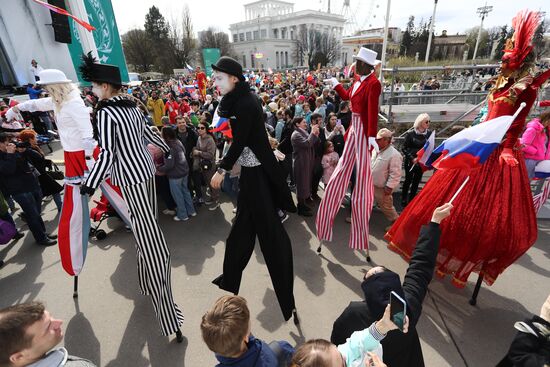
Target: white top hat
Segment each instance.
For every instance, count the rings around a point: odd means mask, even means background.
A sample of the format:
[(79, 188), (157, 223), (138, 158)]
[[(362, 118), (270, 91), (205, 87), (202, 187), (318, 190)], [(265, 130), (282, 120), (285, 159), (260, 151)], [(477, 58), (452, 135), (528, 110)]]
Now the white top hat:
[(61, 71), (56, 69), (46, 69), (42, 71), (38, 75), (40, 79), (37, 84), (41, 85), (58, 84), (67, 83), (71, 83), (72, 81), (68, 79), (65, 74)]
[(378, 53), (374, 51), (364, 47), (361, 47), (361, 48), (358, 54), (353, 56), (353, 59), (358, 60), (360, 60), (372, 66), (375, 66), (381, 63), (381, 61), (376, 59)]

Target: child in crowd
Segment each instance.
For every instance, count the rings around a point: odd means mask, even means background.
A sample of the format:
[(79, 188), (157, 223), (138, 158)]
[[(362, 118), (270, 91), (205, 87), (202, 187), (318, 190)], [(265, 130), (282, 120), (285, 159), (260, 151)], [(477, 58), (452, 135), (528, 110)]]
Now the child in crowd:
[[(293, 357), (291, 367), (326, 367), (343, 366), (347, 367), (372, 366), (380, 367), (385, 366), (378, 357), (382, 355), (382, 346), (380, 342), (386, 336), (389, 331), (397, 329), (397, 326), (391, 321), (390, 306), (388, 303), (381, 319), (373, 323), (366, 329), (354, 332), (351, 336), (345, 343), (337, 346), (324, 339), (315, 339), (307, 342), (299, 347)], [(408, 317), (406, 317), (403, 330), (404, 333), (408, 332)]]
[(303, 116), (305, 119), (309, 128), (311, 124), (311, 116), (312, 114), (311, 109), (309, 103), (304, 103), (303, 106)]
[(213, 351), (219, 363), (218, 367), (228, 366), (237, 367), (278, 367), (281, 360), (287, 366), (295, 350), (286, 342), (274, 342), (269, 345), (251, 335), (250, 313), (245, 299), (239, 296), (223, 296), (217, 300), (211, 309), (202, 317), (201, 328), (202, 336), (209, 349)]
[(279, 142), (281, 139), (282, 131), (283, 131), (286, 121), (285, 123), (284, 116), (284, 111), (283, 109), (279, 109), (276, 113), (276, 117), (277, 121), (275, 129), (275, 137)]
[(326, 141), (324, 149), (324, 154), (321, 162), (323, 169), (323, 173), (322, 182), (327, 185), (336, 167), (339, 160), (339, 156), (337, 152), (335, 152), (333, 143), (330, 141)]

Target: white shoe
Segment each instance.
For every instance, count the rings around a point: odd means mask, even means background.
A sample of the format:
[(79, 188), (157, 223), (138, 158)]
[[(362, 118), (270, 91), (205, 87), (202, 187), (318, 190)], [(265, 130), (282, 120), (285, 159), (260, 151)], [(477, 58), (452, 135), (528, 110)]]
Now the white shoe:
[(235, 209), (232, 209), (232, 213), (236, 214), (237, 212), (237, 208), (233, 208)]
[(213, 202), (214, 204), (214, 205), (208, 208), (208, 210), (213, 211), (220, 207), (220, 203), (216, 201), (217, 202)]
[(176, 211), (168, 209), (164, 209), (162, 212), (163, 214), (168, 215), (172, 215), (172, 216), (176, 214)]
[(198, 216), (197, 215), (197, 213), (195, 212), (189, 215), (192, 217)]
[(178, 222), (181, 221), (187, 221), (190, 219), (187, 217), (182, 219), (177, 216), (175, 216), (174, 215), (173, 220)]

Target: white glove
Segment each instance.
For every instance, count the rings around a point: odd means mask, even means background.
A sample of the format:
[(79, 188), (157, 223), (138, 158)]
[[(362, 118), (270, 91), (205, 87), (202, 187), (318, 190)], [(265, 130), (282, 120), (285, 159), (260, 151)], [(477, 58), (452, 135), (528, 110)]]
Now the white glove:
[(340, 84), (338, 80), (334, 77), (333, 77), (329, 79), (325, 79), (324, 82), (326, 84), (331, 84), (331, 85), (333, 88)]
[(374, 150), (373, 149), (378, 153), (379, 151), (379, 147), (376, 141), (376, 138), (374, 137), (369, 137), (368, 140), (368, 146), (370, 151)]
[(86, 158), (85, 160), (86, 166), (87, 167), (84, 173), (84, 179), (86, 180), (89, 176), (95, 163), (95, 161), (91, 155), (90, 153), (90, 156), (86, 156), (90, 158)]
[(8, 110), (5, 115), (7, 121), (10, 122), (14, 120), (19, 120), (20, 114), (19, 115), (19, 110), (15, 107), (13, 107)]

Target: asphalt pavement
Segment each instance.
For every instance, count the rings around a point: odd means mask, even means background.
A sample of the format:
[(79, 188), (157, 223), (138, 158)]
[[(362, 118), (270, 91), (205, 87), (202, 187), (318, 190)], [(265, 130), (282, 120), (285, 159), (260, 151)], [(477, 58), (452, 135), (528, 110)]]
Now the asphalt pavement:
[[(53, 316), (64, 320), (65, 336), (64, 344), (71, 354), (90, 359), (99, 366), (213, 366), (217, 361), (201, 340), (200, 321), (202, 316), (218, 297), (227, 294), (210, 282), (221, 273), (225, 242), (234, 216), (231, 202), (225, 201), (218, 210), (210, 211), (204, 207), (198, 208), (198, 215), (186, 222), (174, 222), (171, 217), (160, 214), (160, 223), (172, 253), (172, 283), (175, 298), (186, 316), (182, 330), (185, 337), (183, 344), (176, 343), (175, 339), (161, 336), (149, 298), (138, 293), (134, 239), (117, 218), (110, 218), (102, 227), (107, 231), (107, 238), (101, 241), (91, 240), (84, 269), (79, 278), (79, 296), (73, 300), (73, 279), (62, 270), (57, 246), (45, 248), (36, 245), (30, 233), (17, 242), (0, 247), (0, 258), (6, 263), (0, 270), (0, 307), (32, 300), (43, 300)], [(291, 215), (285, 226), (293, 243), (296, 301), (301, 323), (299, 327), (283, 320), (263, 257), (258, 245), (244, 273), (240, 294), (247, 299), (251, 314), (253, 335), (268, 342), (275, 340), (286, 340), (295, 345), (312, 338), (329, 338), (333, 322), (350, 301), (362, 299), (360, 286), (363, 270), (380, 263), (403, 275), (408, 264), (399, 256), (388, 250), (383, 239), (384, 229), (388, 224), (380, 211), (374, 210), (371, 222), (371, 264), (366, 262), (365, 254), (348, 248), (349, 225), (344, 221), (348, 210), (342, 209), (335, 221), (334, 241), (323, 247), (321, 255), (316, 252), (319, 243), (315, 236), (314, 219)], [(540, 307), (550, 292), (550, 221), (539, 219), (539, 237), (536, 244), (489, 287), (483, 284), (476, 307), (468, 304), (477, 276), (472, 275), (465, 289), (455, 289), (448, 279), (434, 279), (430, 285), (418, 329), (427, 366), (493, 366), (504, 356), (515, 333), (513, 326), (514, 322), (539, 313)], [(44, 216), (48, 229), (56, 231), (58, 216), (52, 200), (45, 207)]]

